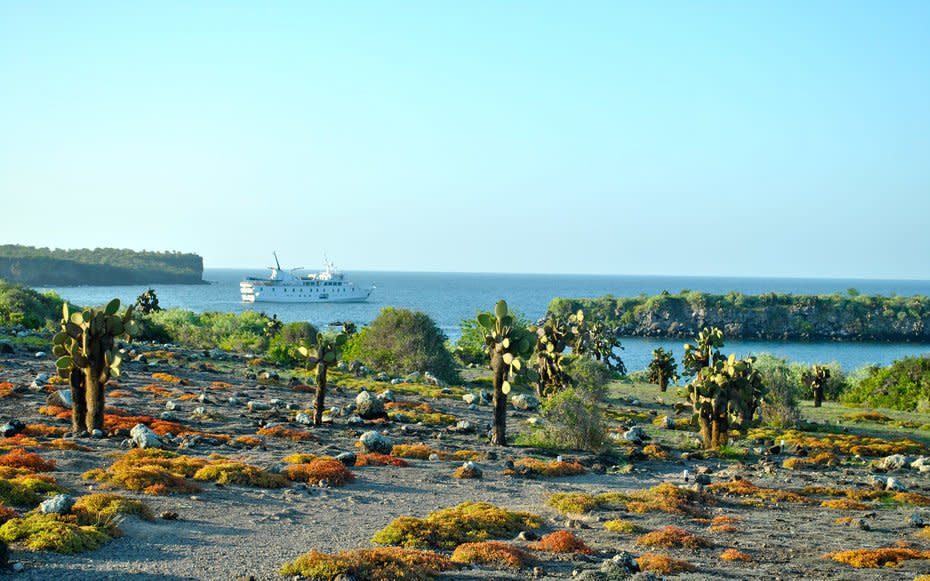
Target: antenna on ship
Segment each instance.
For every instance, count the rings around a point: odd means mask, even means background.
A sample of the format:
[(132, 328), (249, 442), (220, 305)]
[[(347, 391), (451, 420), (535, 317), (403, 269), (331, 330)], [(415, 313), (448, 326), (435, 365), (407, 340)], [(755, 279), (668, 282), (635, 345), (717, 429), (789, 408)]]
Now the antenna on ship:
[[(281, 269), (278, 258), (276, 254), (276, 251), (273, 251), (273, 255), (275, 262), (276, 266), (276, 270), (278, 270), (280, 271)], [(273, 267), (268, 267), (271, 268)]]

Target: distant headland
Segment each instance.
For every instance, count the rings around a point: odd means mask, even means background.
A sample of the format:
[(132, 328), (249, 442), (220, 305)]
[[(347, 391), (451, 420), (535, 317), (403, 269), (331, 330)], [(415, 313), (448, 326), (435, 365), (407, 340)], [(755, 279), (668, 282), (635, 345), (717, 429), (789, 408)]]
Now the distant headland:
[(134, 284), (205, 284), (203, 277), (203, 257), (192, 253), (136, 251), (127, 249), (103, 248), (70, 250), (41, 248), (19, 245), (0, 245), (0, 278), (8, 282), (37, 286), (125, 285)]

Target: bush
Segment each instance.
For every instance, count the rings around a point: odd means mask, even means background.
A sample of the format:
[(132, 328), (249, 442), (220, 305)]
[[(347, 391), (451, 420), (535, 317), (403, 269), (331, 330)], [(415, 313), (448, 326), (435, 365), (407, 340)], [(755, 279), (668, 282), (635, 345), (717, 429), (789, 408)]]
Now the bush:
[(64, 302), (55, 292), (40, 293), (23, 284), (10, 284), (0, 280), (0, 325), (22, 325), (30, 329), (39, 329), (44, 326), (51, 328), (56, 327), (62, 315), (62, 307)]
[(370, 368), (398, 375), (414, 372), (430, 372), (446, 383), (455, 383), (459, 379), (452, 356), (445, 345), (446, 337), (431, 318), (424, 313), (388, 307), (382, 310), (369, 327), (363, 329), (352, 338), (346, 346), (344, 358), (357, 359)]
[(214, 312), (198, 313), (176, 308), (152, 313), (145, 318), (147, 323), (153, 325), (153, 331), (166, 338), (171, 342), (191, 347), (204, 348), (218, 347), (224, 350), (240, 352), (257, 352), (264, 351), (269, 343), (264, 331), (272, 319), (263, 313), (248, 311), (239, 314)]
[(272, 336), (269, 340), (267, 355), (271, 360), (284, 365), (293, 366), (304, 363), (306, 359), (298, 351), (298, 347), (305, 342), (314, 342), (318, 333), (318, 329), (308, 322), (295, 322), (284, 325), (278, 333)]
[(926, 410), (930, 405), (930, 353), (919, 357), (909, 357), (893, 362), (890, 366), (882, 368), (873, 367), (868, 370), (868, 375), (851, 388), (844, 395), (843, 400), (850, 403), (862, 403), (874, 407), (884, 407), (901, 410)]
[(584, 357), (572, 359), (567, 370), (573, 382), (576, 392), (584, 399), (591, 402), (600, 402), (607, 396), (607, 384), (618, 375), (609, 369), (605, 363)]
[(800, 412), (797, 406), (796, 398), (797, 386), (794, 381), (787, 359), (779, 358), (767, 353), (758, 354), (754, 367), (761, 375), (764, 391), (763, 401), (760, 406), (760, 411), (764, 423), (772, 427), (783, 428), (793, 427), (800, 419)]
[(546, 421), (542, 428), (536, 428), (527, 444), (543, 447), (552, 447), (562, 449), (576, 449), (602, 453), (608, 446), (607, 430), (600, 409), (593, 403), (580, 396), (575, 389), (571, 388), (554, 394), (543, 403), (542, 416)]

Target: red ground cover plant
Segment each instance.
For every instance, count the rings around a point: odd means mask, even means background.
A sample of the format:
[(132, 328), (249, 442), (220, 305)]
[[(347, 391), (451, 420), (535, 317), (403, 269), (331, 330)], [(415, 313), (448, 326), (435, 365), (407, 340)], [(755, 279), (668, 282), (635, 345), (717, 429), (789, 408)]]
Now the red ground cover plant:
[(481, 542), (463, 543), (454, 550), (451, 560), (457, 562), (471, 564), (479, 564), (516, 569), (523, 569), (532, 559), (530, 555), (516, 547), (500, 541), (483, 541)]
[(889, 547), (891, 548), (867, 549), (860, 549), (828, 553), (823, 557), (860, 568), (897, 567), (902, 561), (916, 559), (930, 559), (930, 551), (921, 551), (906, 547)]
[(661, 575), (670, 575), (685, 572), (695, 571), (697, 567), (686, 561), (672, 558), (666, 555), (651, 553), (647, 553), (640, 556), (636, 561), (642, 571), (647, 571)]
[(693, 534), (672, 525), (668, 525), (662, 529), (641, 535), (637, 540), (637, 544), (641, 545), (667, 547), (682, 547), (694, 549), (713, 546), (713, 542), (705, 538)]
[(355, 466), (386, 466), (386, 465), (402, 467), (408, 467), (410, 464), (403, 459), (375, 452), (357, 455)]
[(256, 433), (261, 436), (284, 438), (294, 441), (309, 441), (318, 442), (319, 438), (308, 432), (284, 428), (283, 426), (273, 426), (271, 427), (262, 428)]
[(347, 483), (354, 481), (355, 477), (353, 473), (339, 461), (329, 457), (322, 457), (314, 459), (307, 463), (289, 465), (284, 470), (285, 476), (290, 480), (315, 484), (321, 481), (325, 481), (331, 486), (338, 487), (343, 486)]
[(589, 547), (571, 531), (565, 530), (559, 530), (543, 537), (536, 543), (529, 545), (531, 549), (548, 552), (565, 553), (571, 553), (592, 554), (595, 552)]
[(51, 460), (45, 460), (36, 454), (27, 452), (22, 448), (17, 448), (0, 457), (0, 466), (7, 466), (15, 468), (24, 468), (36, 472), (47, 472), (56, 470), (57, 467), (55, 462)]
[(0, 525), (11, 519), (16, 518), (20, 518), (20, 514), (17, 510), (4, 506), (2, 501), (0, 501)]
[(718, 557), (722, 560), (729, 561), (733, 561), (752, 562), (752, 557), (745, 553), (735, 549), (727, 549)]
[(64, 435), (68, 430), (68, 428), (61, 426), (53, 426), (45, 424), (28, 424), (22, 432), (26, 435), (35, 437), (40, 436), (50, 436), (59, 437)]
[[(522, 466), (539, 475), (546, 477), (557, 477), (578, 475), (585, 474), (585, 468), (578, 462), (569, 463), (555, 460), (547, 463), (533, 458), (524, 458), (514, 462), (515, 466)], [(504, 475), (517, 475), (519, 471), (512, 469), (503, 470)]]

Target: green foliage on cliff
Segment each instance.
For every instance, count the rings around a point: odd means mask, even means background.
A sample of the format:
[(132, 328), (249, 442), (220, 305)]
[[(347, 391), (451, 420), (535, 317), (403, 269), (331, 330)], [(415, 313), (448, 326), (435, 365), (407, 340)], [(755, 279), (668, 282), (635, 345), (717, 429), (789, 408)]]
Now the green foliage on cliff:
[(704, 326), (719, 326), (729, 338), (747, 338), (818, 340), (859, 340), (930, 341), (930, 299), (922, 294), (908, 297), (896, 296), (864, 295), (851, 290), (844, 294), (798, 295), (779, 293), (752, 295), (735, 292), (719, 295), (684, 290), (677, 294), (665, 292), (658, 295), (617, 298), (609, 295), (595, 299), (556, 298), (549, 304), (549, 313), (565, 316), (582, 308), (589, 318), (602, 320), (609, 325), (616, 325), (620, 336), (662, 336), (689, 337)]
[(0, 325), (7, 326), (22, 325), (30, 329), (38, 329), (48, 325), (55, 326), (61, 316), (63, 301), (55, 292), (40, 293), (24, 285), (18, 284), (11, 284), (0, 280)]
[(159, 282), (192, 283), (202, 282), (203, 264), (202, 257), (191, 253), (136, 251), (125, 249), (106, 248), (65, 250), (16, 245), (0, 245), (0, 277), (10, 281), (36, 285), (71, 284), (124, 284), (142, 282)]
[(919, 357), (909, 357), (896, 361), (888, 367), (873, 367), (868, 369), (866, 377), (855, 383), (843, 396), (843, 400), (849, 403), (865, 404), (871, 407), (885, 407), (893, 409), (913, 411), (913, 410), (924, 411), (930, 409), (930, 353)]

